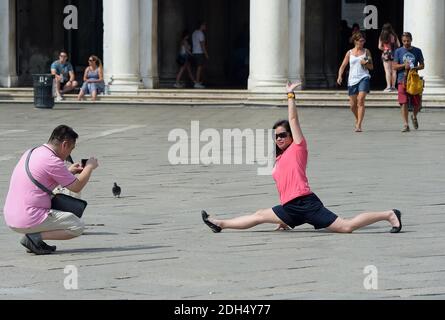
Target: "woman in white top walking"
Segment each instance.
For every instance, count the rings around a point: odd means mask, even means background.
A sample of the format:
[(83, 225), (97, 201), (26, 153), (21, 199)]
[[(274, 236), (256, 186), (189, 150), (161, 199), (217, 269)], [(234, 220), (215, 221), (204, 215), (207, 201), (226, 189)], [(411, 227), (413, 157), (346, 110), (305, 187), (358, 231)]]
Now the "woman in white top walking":
[(369, 70), (373, 70), (373, 62), (370, 51), (363, 47), (366, 41), (363, 34), (360, 32), (356, 32), (353, 36), (355, 47), (347, 52), (339, 71), (337, 82), (340, 86), (343, 81), (342, 77), (346, 67), (349, 63), (350, 67), (348, 85), (348, 92), (350, 100), (350, 106), (356, 120), (355, 125), (355, 132), (362, 132), (362, 125), (365, 113), (365, 102), (366, 96), (370, 91), (370, 75)]

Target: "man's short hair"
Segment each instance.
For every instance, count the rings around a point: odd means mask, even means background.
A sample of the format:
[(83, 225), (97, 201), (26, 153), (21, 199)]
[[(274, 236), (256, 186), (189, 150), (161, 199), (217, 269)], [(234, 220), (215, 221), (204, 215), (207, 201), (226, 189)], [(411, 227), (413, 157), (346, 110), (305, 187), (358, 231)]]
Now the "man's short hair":
[(65, 53), (67, 56), (68, 58), (69, 55), (67, 51), (68, 50), (62, 49), (59, 51), (59, 56), (63, 53)]
[(79, 137), (77, 133), (70, 127), (66, 125), (60, 125), (54, 129), (47, 143), (58, 144), (62, 142), (65, 141), (75, 142), (78, 138)]
[(405, 32), (402, 34), (402, 38), (405, 37), (406, 37), (410, 38), (411, 42), (413, 39), (412, 34), (409, 32)]

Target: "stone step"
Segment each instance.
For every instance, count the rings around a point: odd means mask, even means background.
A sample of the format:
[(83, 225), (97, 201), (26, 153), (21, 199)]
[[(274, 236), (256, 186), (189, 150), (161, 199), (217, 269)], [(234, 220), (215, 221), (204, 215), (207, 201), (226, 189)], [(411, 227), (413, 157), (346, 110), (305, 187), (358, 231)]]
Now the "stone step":
[[(282, 93), (250, 92), (246, 90), (212, 90), (166, 89), (158, 90), (144, 89), (135, 94), (122, 94), (100, 95), (96, 104), (136, 104), (159, 105), (254, 105), (277, 106), (285, 106), (288, 102)], [(347, 95), (345, 91), (312, 90), (297, 92), (297, 102), (299, 106), (318, 107), (348, 107), (349, 103)], [(0, 88), (0, 103), (33, 103), (33, 88)], [(366, 102), (367, 107), (398, 107), (396, 93), (392, 93), (377, 92), (369, 95)], [(445, 95), (437, 94), (429, 94), (423, 96), (423, 105), (426, 107), (434, 107), (436, 108), (445, 107)], [(76, 94), (66, 94), (63, 103), (78, 103)], [(91, 104), (90, 97), (87, 97), (87, 101), (79, 102), (82, 104)]]

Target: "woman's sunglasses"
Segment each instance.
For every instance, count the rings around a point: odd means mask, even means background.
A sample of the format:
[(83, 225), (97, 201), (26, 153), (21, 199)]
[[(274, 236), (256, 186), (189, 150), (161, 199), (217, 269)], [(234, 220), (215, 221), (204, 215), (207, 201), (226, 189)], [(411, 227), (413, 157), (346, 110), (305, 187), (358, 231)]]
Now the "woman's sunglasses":
[(289, 137), (289, 133), (287, 132), (283, 132), (275, 135), (276, 140), (278, 140), (280, 138), (284, 139), (288, 137)]

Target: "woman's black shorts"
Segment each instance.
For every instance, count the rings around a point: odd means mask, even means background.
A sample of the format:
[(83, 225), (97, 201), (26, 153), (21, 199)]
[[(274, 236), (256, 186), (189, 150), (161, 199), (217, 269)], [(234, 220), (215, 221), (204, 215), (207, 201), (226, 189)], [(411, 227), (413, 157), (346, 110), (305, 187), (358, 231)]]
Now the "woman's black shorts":
[(293, 228), (307, 223), (313, 226), (317, 230), (329, 227), (338, 217), (338, 216), (326, 208), (324, 206), (320, 199), (314, 194), (310, 194), (310, 195), (299, 197), (283, 205), (276, 206), (272, 209), (279, 218), (290, 227)]

